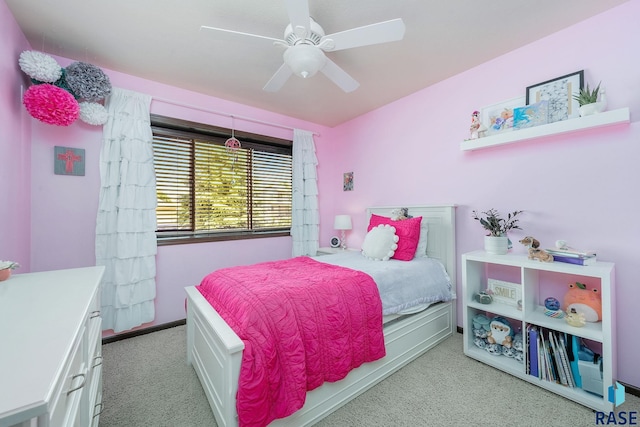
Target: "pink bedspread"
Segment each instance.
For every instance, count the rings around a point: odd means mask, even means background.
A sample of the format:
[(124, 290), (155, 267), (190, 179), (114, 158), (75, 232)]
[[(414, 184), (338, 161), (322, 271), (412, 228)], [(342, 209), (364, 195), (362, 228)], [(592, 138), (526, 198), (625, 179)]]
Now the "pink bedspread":
[(385, 355), (384, 339), (382, 329), (382, 306), (375, 282), (367, 274), (346, 268), (322, 263), (307, 257), (298, 257), (293, 259), (218, 270), (205, 277), (197, 288), (245, 343), (237, 396), (237, 409), (240, 426), (263, 426), (278, 418), (286, 417), (303, 406), (307, 390), (312, 390), (326, 381), (337, 381), (345, 377), (350, 370), (366, 362), (377, 360)]

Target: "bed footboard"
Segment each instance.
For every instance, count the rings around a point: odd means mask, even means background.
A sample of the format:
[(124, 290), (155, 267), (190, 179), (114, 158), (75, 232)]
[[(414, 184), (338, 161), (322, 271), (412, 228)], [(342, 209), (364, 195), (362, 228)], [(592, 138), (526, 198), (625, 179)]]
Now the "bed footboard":
[[(437, 304), (420, 313), (397, 320), (384, 328), (386, 356), (378, 361), (367, 363), (354, 370), (343, 380), (333, 383), (327, 383), (308, 393), (304, 407), (287, 418), (276, 420), (269, 426), (275, 427), (279, 426), (300, 427), (313, 424), (376, 384), (454, 333), (455, 300)], [(217, 422), (220, 427), (237, 426), (236, 395), (244, 344), (195, 287), (187, 287), (187, 360), (194, 368), (201, 382)]]
[(199, 378), (215, 417), (217, 424), (221, 427), (230, 427), (238, 425), (236, 408), (236, 395), (244, 345), (240, 339), (206, 300), (195, 287), (187, 287), (187, 360), (194, 368)]

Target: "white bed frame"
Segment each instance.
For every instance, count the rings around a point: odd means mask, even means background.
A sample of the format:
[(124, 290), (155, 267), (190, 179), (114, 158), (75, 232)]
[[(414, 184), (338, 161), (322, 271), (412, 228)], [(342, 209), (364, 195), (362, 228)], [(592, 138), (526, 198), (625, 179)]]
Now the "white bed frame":
[[(270, 426), (283, 426), (298, 427), (312, 425), (376, 384), (448, 337), (456, 330), (456, 306), (454, 301), (435, 304), (420, 313), (400, 318), (384, 326), (386, 356), (374, 362), (367, 363), (352, 371), (343, 380), (333, 383), (326, 383), (307, 394), (305, 405), (298, 411), (287, 418), (275, 420)], [(236, 395), (244, 344), (193, 285), (187, 288), (187, 360), (194, 368), (200, 380), (219, 427), (237, 426)], [(455, 205), (443, 206), (408, 206), (410, 215), (423, 217), (428, 223), (428, 255), (443, 262), (451, 279), (453, 292), (456, 284), (455, 221)], [(378, 207), (367, 209), (368, 214), (391, 216), (391, 211), (397, 207)]]

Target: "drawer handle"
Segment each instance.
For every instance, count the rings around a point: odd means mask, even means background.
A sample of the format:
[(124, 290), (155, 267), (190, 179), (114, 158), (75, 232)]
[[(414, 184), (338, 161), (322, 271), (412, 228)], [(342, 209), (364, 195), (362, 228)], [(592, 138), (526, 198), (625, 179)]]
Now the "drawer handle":
[(82, 377), (82, 381), (80, 385), (67, 391), (67, 395), (71, 394), (71, 393), (80, 389), (83, 387), (84, 387), (86, 380), (86, 375), (83, 373), (79, 374), (77, 374), (72, 376), (71, 379), (72, 384), (73, 382), (76, 378)]
[(99, 310), (95, 310), (97, 311), (92, 311), (90, 315), (90, 319), (97, 318), (95, 317), (100, 317), (100, 313), (101, 314)]
[[(104, 408), (104, 406), (102, 402), (98, 403), (94, 406), (94, 413), (93, 418), (97, 417), (98, 416), (103, 412)], [(99, 410), (96, 414), (96, 408), (98, 408), (99, 406)]]
[(94, 365), (93, 363), (92, 368), (94, 368), (101, 365), (103, 361), (103, 357), (101, 356), (96, 356), (94, 359)]

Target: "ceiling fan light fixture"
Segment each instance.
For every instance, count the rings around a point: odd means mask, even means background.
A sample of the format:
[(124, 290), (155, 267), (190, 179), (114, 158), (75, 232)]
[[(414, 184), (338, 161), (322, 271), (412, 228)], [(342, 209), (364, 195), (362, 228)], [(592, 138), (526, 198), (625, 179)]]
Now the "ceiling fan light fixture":
[(306, 44), (300, 44), (289, 47), (283, 54), (284, 61), (293, 73), (303, 78), (309, 78), (316, 74), (325, 65), (326, 57), (321, 49), (314, 45)]

